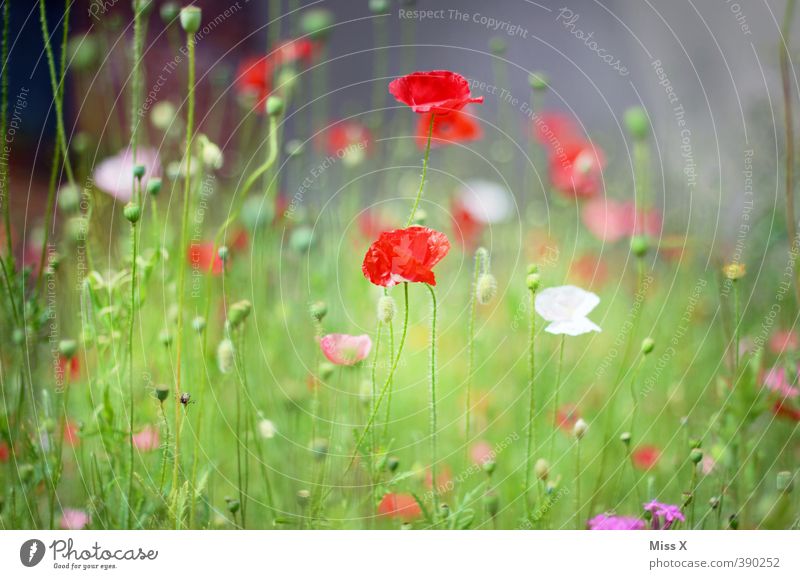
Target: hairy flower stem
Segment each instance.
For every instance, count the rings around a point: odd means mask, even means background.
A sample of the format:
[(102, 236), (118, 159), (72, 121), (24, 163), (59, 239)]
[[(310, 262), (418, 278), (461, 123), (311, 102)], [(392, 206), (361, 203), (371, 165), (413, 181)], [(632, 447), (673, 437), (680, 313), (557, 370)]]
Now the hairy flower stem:
[(375, 405), (376, 410), (371, 413), (364, 428), (356, 441), (355, 450), (344, 472), (345, 475), (350, 471), (358, 455), (359, 450), (366, 436), (373, 424), (377, 414), (377, 410), (380, 406), (391, 382), (400, 360), (407, 334), (409, 309), (408, 304), (408, 283), (404, 281), (404, 314), (403, 327), (396, 357), (395, 357), (389, 372), (379, 394), (378, 399)]
[(695, 525), (695, 509), (697, 501), (697, 475), (698, 465), (690, 461), (692, 465), (692, 472), (690, 489), (691, 497), (691, 506), (689, 516), (689, 529), (694, 531)]
[(420, 185), (409, 217), (406, 224), (406, 227), (411, 226), (418, 208), (423, 192), (426, 179), (433, 130), (435, 118), (435, 113), (431, 113), (431, 117), (429, 126), (423, 163)]
[[(183, 211), (181, 225), (180, 249), (178, 252), (179, 260), (188, 245), (188, 232), (189, 210), (191, 203), (191, 168), (195, 105), (195, 63), (196, 41), (194, 33), (187, 32), (188, 62), (188, 74), (187, 89), (188, 93), (187, 118), (185, 141), (186, 171), (184, 178), (184, 188)], [(177, 509), (180, 456), (181, 387), (181, 375), (183, 340), (186, 264), (180, 259), (178, 291), (179, 296), (177, 329), (176, 364), (175, 415), (176, 432), (174, 444), (173, 469), (172, 477), (173, 509)], [(181, 523), (181, 514), (174, 510), (175, 528), (179, 530)]]
[[(794, 129), (791, 82), (790, 41), (791, 25), (796, 2), (792, 0), (787, 0), (781, 28), (781, 35), (779, 45), (779, 55), (784, 105), (784, 123), (786, 151), (785, 162), (785, 200), (786, 224), (790, 255), (796, 253), (798, 249), (798, 243), (797, 230), (795, 222), (794, 195)], [(795, 294), (798, 305), (800, 303), (800, 281), (795, 273), (794, 280)]]
[[(376, 414), (378, 410), (376, 405), (377, 391), (376, 375), (380, 350), (383, 323), (379, 321), (378, 323), (373, 364), (371, 371), (371, 413)], [(377, 448), (375, 425), (370, 429), (371, 439), (372, 493), (372, 500), (371, 511), (376, 507), (377, 503), (376, 489), (377, 475), (376, 460), (375, 460)]]
[(525, 496), (526, 514), (529, 518), (531, 515), (532, 504), (530, 496), (531, 486), (531, 465), (535, 444), (535, 428), (534, 424), (535, 406), (535, 348), (534, 350), (536, 328), (535, 319), (535, 289), (530, 289), (528, 357), (528, 380), (529, 400), (527, 430), (525, 481)]
[(468, 325), (468, 362), (465, 401), (465, 465), (469, 466), (469, 453), (471, 418), (471, 397), (474, 369), (474, 359), (475, 323), (477, 301), (476, 296), (478, 281), (483, 265), (482, 266), (481, 250), (475, 253), (474, 270), (474, 274), (470, 292), (469, 307), (470, 311)]
[[(563, 364), (563, 359), (565, 339), (565, 335), (562, 334), (559, 349), (559, 358), (556, 377), (553, 408), (552, 419), (553, 417), (552, 424), (555, 430), (558, 426), (558, 409), (562, 368)], [(548, 459), (552, 465), (556, 435), (556, 431), (554, 430), (550, 440)]]
[(580, 516), (581, 506), (581, 487), (580, 485), (581, 469), (580, 438), (575, 441), (575, 492), (576, 490), (575, 499), (575, 526), (576, 530), (580, 530), (581, 514)]
[[(382, 444), (387, 444), (388, 428), (391, 416), (392, 388), (393, 380), (388, 381), (388, 390), (382, 436), (381, 437)], [(391, 366), (394, 359), (394, 327), (393, 322), (390, 321), (388, 325), (388, 336), (389, 340), (387, 353), (389, 366)]]
[[(437, 468), (437, 413), (436, 390), (436, 334), (437, 312), (437, 303), (434, 286), (427, 285), (431, 297), (432, 311), (430, 331), (430, 380), (429, 384), (430, 404), (429, 410), (430, 418), (431, 453), (432, 457), (431, 462), (431, 467), (432, 487), (431, 491), (434, 507), (434, 512), (438, 513)], [(438, 515), (434, 514), (434, 519), (435, 523), (438, 519)]]
[[(129, 528), (130, 522), (135, 515), (132, 502), (134, 472), (135, 468), (135, 453), (133, 440), (134, 430), (134, 335), (136, 316), (137, 259), (137, 222), (131, 222), (131, 280), (130, 303), (130, 316), (128, 338), (128, 359), (129, 367), (128, 386), (129, 408), (129, 427), (130, 461), (129, 476), (126, 500), (126, 517), (125, 528)], [(138, 204), (141, 196), (141, 181), (137, 178), (134, 183), (133, 203)]]

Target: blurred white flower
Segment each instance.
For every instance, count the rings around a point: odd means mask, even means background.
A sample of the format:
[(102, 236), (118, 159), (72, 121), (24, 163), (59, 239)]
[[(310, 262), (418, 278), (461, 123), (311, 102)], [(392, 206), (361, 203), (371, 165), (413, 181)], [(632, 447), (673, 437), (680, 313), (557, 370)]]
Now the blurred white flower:
[(277, 431), (275, 424), (271, 420), (267, 419), (261, 419), (258, 424), (258, 428), (260, 436), (265, 439), (273, 439)]
[(513, 204), (509, 191), (500, 184), (484, 180), (477, 179), (466, 182), (459, 192), (460, 205), (478, 222), (488, 224), (502, 222), (511, 215)]
[(544, 330), (552, 334), (564, 334), (572, 336), (581, 335), (591, 331), (600, 332), (601, 328), (587, 318), (588, 314), (599, 304), (600, 300), (596, 294), (584, 290), (575, 286), (569, 285), (547, 288), (538, 293), (535, 300), (535, 310), (543, 318), (550, 323)]

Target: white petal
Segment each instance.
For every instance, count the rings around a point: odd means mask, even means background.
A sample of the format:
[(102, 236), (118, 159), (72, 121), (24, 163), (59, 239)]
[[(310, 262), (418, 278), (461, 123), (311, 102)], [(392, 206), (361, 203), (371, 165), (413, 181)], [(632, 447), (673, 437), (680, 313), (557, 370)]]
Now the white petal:
[(545, 331), (549, 333), (559, 335), (563, 334), (571, 336), (578, 336), (592, 331), (597, 332), (601, 332), (601, 328), (586, 317), (570, 320), (553, 322), (546, 327)]
[(461, 192), (460, 198), (465, 208), (474, 219), (484, 223), (497, 223), (503, 221), (509, 217), (512, 211), (512, 205), (511, 196), (507, 189), (501, 185), (490, 181), (480, 180), (473, 180), (466, 183)]

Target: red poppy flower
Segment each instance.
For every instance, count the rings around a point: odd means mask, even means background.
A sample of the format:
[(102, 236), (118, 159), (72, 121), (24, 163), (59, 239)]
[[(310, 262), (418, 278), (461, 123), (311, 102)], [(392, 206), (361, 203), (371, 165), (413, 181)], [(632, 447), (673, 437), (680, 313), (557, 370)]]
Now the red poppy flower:
[(472, 445), (470, 452), (470, 457), (474, 464), (481, 466), (495, 459), (495, 451), (491, 444), (487, 441), (481, 440)]
[(484, 228), (484, 224), (476, 219), (473, 214), (459, 198), (452, 200), (451, 210), (453, 226), (453, 230), (456, 234), (456, 238), (467, 250), (471, 250), (477, 247), (480, 236)]
[(647, 445), (636, 448), (631, 454), (633, 465), (640, 470), (649, 470), (656, 466), (661, 456), (661, 452), (659, 448), (653, 445)]
[(786, 419), (795, 422), (800, 422), (800, 409), (795, 408), (783, 400), (778, 400), (774, 403), (773, 410), (773, 414), (777, 417)]
[(454, 72), (442, 70), (436, 70), (427, 72), (416, 72), (396, 79), (389, 84), (389, 92), (399, 101), (409, 106), (415, 113), (434, 113), (438, 115), (445, 115), (461, 109), (469, 103), (483, 103), (483, 97), (471, 97), (468, 81), (462, 76)]
[(8, 445), (4, 441), (0, 441), (0, 462), (8, 462), (10, 455), (10, 450)]
[(368, 209), (360, 213), (357, 219), (358, 230), (365, 239), (370, 240), (374, 239), (382, 233), (391, 227), (391, 226), (383, 216), (373, 209)]
[(800, 345), (800, 339), (795, 331), (791, 330), (777, 330), (771, 337), (769, 341), (769, 347), (772, 353), (780, 355), (780, 354), (797, 350)]
[(240, 95), (246, 96), (254, 98), (259, 109), (263, 108), (261, 106), (272, 91), (272, 78), (274, 71), (270, 59), (266, 56), (260, 57), (250, 57), (240, 63), (238, 69), (235, 82), (237, 91)]
[(75, 447), (79, 445), (80, 440), (78, 432), (78, 427), (76, 423), (71, 420), (67, 420), (63, 427), (64, 439), (64, 444), (65, 444), (71, 447)]
[(367, 153), (371, 146), (373, 139), (371, 132), (364, 124), (354, 120), (348, 120), (337, 123), (329, 128), (326, 132), (324, 143), (324, 148), (329, 155), (333, 156), (344, 157), (356, 151)]
[(580, 282), (584, 286), (588, 286), (597, 288), (603, 286), (606, 282), (608, 278), (608, 268), (606, 262), (597, 255), (590, 253), (585, 253), (573, 261), (570, 265), (569, 274), (570, 278)]
[(306, 65), (311, 63), (319, 50), (318, 44), (308, 39), (301, 38), (295, 39), (287, 40), (277, 45), (269, 56), (272, 63), (275, 68), (279, 68), (283, 66), (295, 64), (301, 62)]
[(55, 370), (57, 380), (67, 378), (67, 372), (69, 380), (76, 380), (80, 378), (80, 364), (78, 356), (74, 356), (69, 359), (62, 355), (57, 359)]
[(556, 414), (556, 426), (566, 432), (571, 432), (576, 422), (580, 417), (577, 407), (573, 404), (565, 404), (559, 408)]
[(602, 187), (602, 170), (605, 162), (602, 152), (588, 141), (584, 141), (563, 148), (561, 153), (551, 155), (549, 163), (549, 172), (550, 180), (554, 188), (563, 194), (580, 198), (590, 198), (598, 194)]
[(387, 493), (382, 499), (378, 507), (378, 514), (383, 517), (400, 519), (404, 521), (411, 521), (421, 516), (421, 509), (413, 496), (409, 494)]
[[(432, 146), (444, 145), (479, 140), (482, 136), (482, 130), (475, 118), (461, 111), (454, 111), (449, 115), (441, 116), (437, 115), (434, 119), (432, 135)], [(416, 135), (417, 144), (421, 150), (426, 147), (428, 134), (430, 129), (430, 117), (432, 113), (427, 113), (420, 116), (417, 126)]]
[(214, 242), (195, 242), (190, 245), (187, 253), (187, 257), (192, 268), (202, 273), (207, 273), (210, 268), (213, 275), (220, 275), (224, 268), (224, 264), (218, 253), (214, 251)]
[(373, 284), (385, 287), (391, 287), (401, 282), (419, 282), (431, 285), (437, 285), (432, 268), (445, 257), (451, 246), (445, 234), (423, 226), (412, 226), (405, 229), (399, 229), (383, 232), (367, 251), (362, 266), (362, 270), (366, 278)]

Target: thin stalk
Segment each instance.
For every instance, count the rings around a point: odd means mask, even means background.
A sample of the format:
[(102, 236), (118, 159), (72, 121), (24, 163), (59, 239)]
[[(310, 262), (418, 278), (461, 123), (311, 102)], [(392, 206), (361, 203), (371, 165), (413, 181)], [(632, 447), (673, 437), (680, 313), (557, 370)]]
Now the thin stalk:
[(695, 509), (697, 501), (697, 475), (698, 465), (691, 461), (692, 463), (692, 468), (691, 487), (690, 485), (692, 499), (690, 512), (689, 517), (689, 529), (692, 530), (695, 528)]
[(580, 438), (577, 438), (575, 444), (575, 458), (576, 462), (575, 469), (575, 485), (576, 489), (575, 500), (575, 520), (576, 518), (575, 526), (576, 530), (580, 530), (580, 524), (581, 518), (580, 514), (581, 508), (581, 487), (580, 485), (581, 469)]
[(481, 252), (476, 252), (475, 256), (473, 281), (471, 287), (469, 303), (470, 312), (468, 324), (468, 362), (466, 388), (465, 415), (465, 465), (469, 464), (468, 456), (469, 452), (471, 417), (471, 396), (474, 368), (474, 344), (475, 338), (476, 294), (478, 282), (481, 271)]
[(431, 113), (430, 123), (427, 138), (421, 178), (420, 185), (409, 217), (406, 224), (408, 228), (413, 222), (423, 191), (426, 179), (433, 130), (435, 118), (435, 113)]
[[(134, 515), (132, 501), (133, 484), (135, 465), (135, 455), (133, 439), (134, 432), (134, 334), (136, 315), (136, 294), (137, 272), (137, 231), (136, 222), (131, 222), (131, 255), (132, 259), (131, 272), (130, 315), (128, 342), (128, 351), (129, 369), (128, 384), (129, 406), (129, 425), (130, 465), (128, 485), (126, 500), (127, 507), (125, 528), (129, 528), (130, 518)], [(134, 203), (138, 203), (136, 194), (134, 191)], [(140, 185), (140, 181), (136, 178), (136, 182)]]
[[(9, 34), (10, 8), (11, 0), (6, 0), (3, 4), (2, 48), (0, 50), (0, 66), (2, 66), (2, 76), (0, 80), (0, 134), (6, 139), (8, 119), (8, 106)], [(0, 185), (0, 200), (3, 204), (3, 217), (6, 235), (7, 251), (10, 269), (14, 270), (14, 264), (12, 236), (10, 234), (11, 229), (10, 206), (10, 188), (9, 183), (10, 175), (7, 169), (6, 174)]]
[[(392, 380), (390, 380), (388, 384), (388, 391), (385, 414), (381, 441), (385, 444), (388, 434), (388, 429), (391, 413), (392, 391)], [(389, 321), (388, 334), (389, 341), (388, 348), (388, 360), (390, 367), (394, 358), (394, 329), (393, 322)]]
[(531, 479), (531, 464), (535, 440), (534, 416), (535, 414), (535, 352), (534, 348), (536, 327), (535, 322), (535, 289), (530, 289), (529, 323), (528, 364), (529, 375), (528, 378), (529, 402), (527, 428), (528, 428), (526, 448), (525, 495), (526, 515), (530, 517), (532, 505), (530, 497)]
[[(432, 311), (430, 331), (431, 338), (430, 351), (430, 373), (429, 392), (430, 398), (429, 403), (431, 447), (432, 460), (431, 465), (432, 487), (432, 496), (434, 507), (434, 514), (438, 509), (438, 504), (437, 499), (438, 495), (437, 488), (437, 462), (438, 458), (437, 451), (437, 415), (436, 392), (436, 334), (437, 312), (437, 302), (434, 288), (431, 284), (427, 286), (431, 296)], [(438, 518), (435, 514), (434, 521)]]
[[(378, 323), (376, 341), (373, 362), (373, 366), (371, 370), (371, 413), (377, 413), (378, 409), (376, 405), (377, 391), (376, 375), (381, 342), (383, 324), (379, 321)], [(375, 463), (376, 443), (375, 427), (371, 428), (371, 450), (372, 480), (372, 496), (373, 502), (370, 510), (374, 509), (377, 503), (376, 488), (377, 471)]]
[[(552, 418), (553, 416), (552, 424), (554, 429), (557, 428), (557, 419), (560, 388), (561, 376), (563, 361), (565, 339), (565, 335), (562, 334), (559, 349), (559, 359), (557, 369), (555, 388), (553, 409)], [(549, 451), (549, 457), (548, 459), (552, 465), (554, 452), (555, 440), (557, 434), (554, 430), (550, 440)]]
[[(181, 229), (181, 242), (179, 254), (188, 246), (188, 232), (189, 210), (191, 199), (191, 169), (195, 103), (195, 48), (196, 42), (194, 33), (187, 33), (188, 61), (188, 79), (187, 84), (188, 100), (186, 134), (185, 138), (186, 172), (184, 179), (184, 202)], [(172, 483), (172, 491), (175, 495), (175, 501), (177, 504), (177, 493), (180, 458), (181, 385), (181, 369), (183, 341), (183, 327), (185, 296), (185, 287), (186, 267), (185, 260), (180, 260), (178, 291), (179, 295), (176, 360), (175, 414), (176, 432), (174, 448)], [(175, 512), (176, 529), (180, 526), (180, 514)]]

